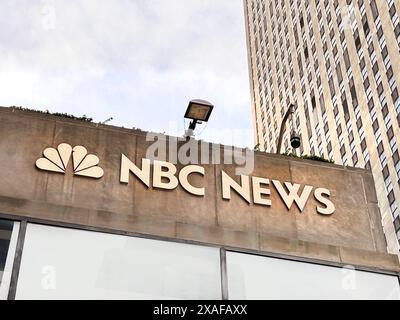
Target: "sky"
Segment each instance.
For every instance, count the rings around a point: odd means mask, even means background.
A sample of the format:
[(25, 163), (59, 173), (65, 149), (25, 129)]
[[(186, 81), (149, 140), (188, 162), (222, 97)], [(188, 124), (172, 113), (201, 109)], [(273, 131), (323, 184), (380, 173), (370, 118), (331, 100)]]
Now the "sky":
[(196, 137), (203, 140), (240, 146), (254, 147), (243, 4), (241, 0), (11, 0), (0, 0), (0, 106), (18, 106), (91, 117), (98, 123), (113, 117), (109, 124), (181, 136), (190, 122), (183, 117), (190, 99), (202, 99), (212, 102), (215, 107), (208, 124), (199, 126), (196, 130)]

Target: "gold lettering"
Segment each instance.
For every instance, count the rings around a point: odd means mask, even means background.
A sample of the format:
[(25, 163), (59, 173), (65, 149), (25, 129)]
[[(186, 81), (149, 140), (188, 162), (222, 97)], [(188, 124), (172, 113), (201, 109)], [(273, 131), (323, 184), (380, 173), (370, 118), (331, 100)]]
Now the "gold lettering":
[(322, 188), (317, 188), (314, 194), (315, 199), (322, 204), (325, 205), (325, 208), (317, 207), (317, 211), (319, 214), (326, 215), (332, 215), (335, 211), (335, 207), (333, 203), (328, 199), (326, 199), (330, 196), (330, 192), (328, 189)]
[(231, 189), (235, 190), (238, 194), (242, 197), (250, 204), (251, 201), (250, 196), (250, 180), (248, 176), (242, 175), (241, 178), (241, 185), (239, 184), (223, 171), (222, 172), (222, 183), (223, 195), (223, 199), (227, 199), (230, 200), (231, 198)]
[(205, 174), (205, 169), (202, 167), (195, 165), (190, 165), (185, 167), (180, 171), (179, 176), (179, 180), (181, 185), (185, 190), (194, 195), (199, 196), (204, 196), (205, 194), (205, 188), (199, 188), (195, 187), (189, 183), (188, 178), (189, 175), (193, 173), (198, 173), (204, 176)]
[(300, 211), (303, 212), (305, 206), (313, 188), (312, 186), (305, 186), (301, 195), (299, 197), (298, 193), (300, 188), (300, 184), (293, 184), (285, 181), (285, 185), (289, 193), (287, 193), (285, 189), (279, 181), (273, 179), (273, 183), (283, 201), (288, 209), (290, 210), (292, 206), (293, 202), (295, 202)]
[(120, 182), (128, 184), (129, 182), (129, 175), (131, 171), (136, 177), (138, 177), (149, 189), (150, 185), (150, 160), (148, 159), (142, 159), (142, 169), (140, 169), (123, 154), (122, 153), (121, 163), (121, 167)]

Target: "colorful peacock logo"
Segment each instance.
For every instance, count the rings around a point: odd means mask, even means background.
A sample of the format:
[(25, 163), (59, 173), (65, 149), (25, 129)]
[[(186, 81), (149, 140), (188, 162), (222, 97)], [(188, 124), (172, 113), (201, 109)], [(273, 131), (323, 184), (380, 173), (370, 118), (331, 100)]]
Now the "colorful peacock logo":
[(68, 143), (62, 143), (56, 148), (51, 147), (44, 150), (43, 155), (44, 157), (37, 160), (36, 163), (36, 167), (42, 170), (47, 171), (65, 174), (67, 169), (67, 167), (72, 155), (73, 163), (73, 170), (75, 175), (99, 179), (103, 177), (104, 173), (103, 169), (99, 165), (99, 158), (95, 155), (89, 154), (86, 148), (82, 146), (75, 146), (73, 149)]

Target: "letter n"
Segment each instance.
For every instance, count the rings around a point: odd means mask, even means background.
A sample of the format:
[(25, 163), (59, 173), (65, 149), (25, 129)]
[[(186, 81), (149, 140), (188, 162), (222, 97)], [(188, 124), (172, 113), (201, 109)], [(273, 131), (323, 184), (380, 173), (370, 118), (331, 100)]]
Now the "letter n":
[(120, 182), (128, 184), (129, 182), (129, 177), (130, 173), (132, 173), (137, 177), (149, 188), (150, 186), (150, 160), (148, 159), (142, 159), (142, 169), (140, 169), (123, 154), (122, 153), (121, 164), (121, 169)]
[(250, 180), (248, 176), (242, 175), (241, 178), (241, 184), (239, 184), (235, 181), (227, 174), (223, 171), (222, 172), (222, 179), (223, 199), (231, 200), (231, 189), (233, 189), (243, 198), (249, 203), (251, 202), (250, 193)]

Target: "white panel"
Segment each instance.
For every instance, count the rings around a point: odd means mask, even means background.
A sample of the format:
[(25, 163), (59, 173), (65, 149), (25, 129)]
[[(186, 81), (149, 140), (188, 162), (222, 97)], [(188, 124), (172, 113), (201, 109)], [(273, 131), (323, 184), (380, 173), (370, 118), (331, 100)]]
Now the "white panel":
[(350, 299), (400, 299), (400, 289), (398, 277), (379, 274), (325, 266), (244, 254), (227, 252), (228, 289), (230, 299)]
[(29, 224), (27, 228), (16, 297), (18, 299), (221, 299), (220, 263), (219, 250), (214, 248), (136, 238), (93, 232)]

